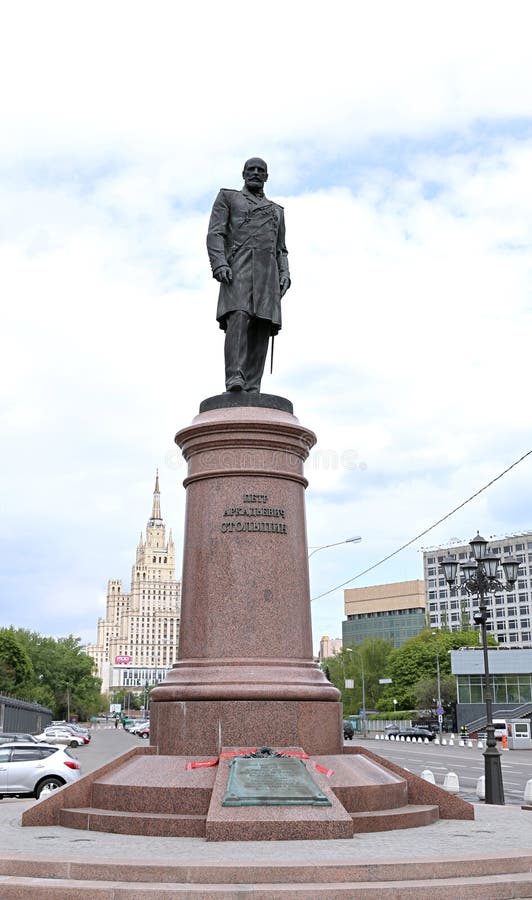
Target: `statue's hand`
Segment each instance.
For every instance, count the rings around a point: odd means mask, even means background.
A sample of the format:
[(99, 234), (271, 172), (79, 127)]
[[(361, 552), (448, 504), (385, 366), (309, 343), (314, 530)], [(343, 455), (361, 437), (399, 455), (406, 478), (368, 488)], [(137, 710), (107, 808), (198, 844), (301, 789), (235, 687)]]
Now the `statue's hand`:
[(291, 283), (289, 276), (283, 276), (280, 280), (280, 293), (281, 299), (289, 288)]
[(232, 280), (232, 269), (228, 266), (221, 266), (213, 272), (213, 276), (218, 282), (226, 284), (230, 284)]

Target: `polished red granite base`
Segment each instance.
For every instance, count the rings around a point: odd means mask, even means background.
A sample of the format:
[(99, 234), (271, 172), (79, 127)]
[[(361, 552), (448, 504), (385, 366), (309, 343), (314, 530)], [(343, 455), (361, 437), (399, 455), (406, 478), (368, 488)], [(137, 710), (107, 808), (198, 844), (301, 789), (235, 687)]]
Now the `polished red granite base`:
[[(202, 837), (212, 840), (277, 840), (345, 838), (359, 832), (409, 828), (432, 823), (439, 818), (474, 819), (473, 806), (364, 749), (352, 747), (347, 754), (314, 756), (306, 763), (313, 776), (332, 799), (332, 808), (294, 807), (261, 807), (221, 808), (221, 802), (227, 779), (227, 761), (223, 759), (215, 766), (186, 769), (187, 763), (206, 761), (206, 757), (158, 755), (145, 752), (150, 748), (139, 748), (96, 772), (38, 802), (23, 813), (22, 824), (36, 826), (50, 825), (126, 834)], [(329, 778), (315, 769), (315, 763), (334, 772)]]
[(151, 743), (163, 754), (218, 753), (223, 745), (297, 744), (314, 753), (340, 753), (342, 741), (340, 693), (313, 658), (304, 493), (307, 482), (302, 468), (316, 437), (290, 413), (278, 408), (233, 405), (200, 413), (190, 425), (175, 436), (188, 465), (185, 483), (187, 497), (184, 541), (179, 658), (163, 682), (151, 691)]
[(189, 701), (184, 702), (170, 701), (152, 706), (150, 742), (157, 746), (159, 754), (188, 754), (219, 755), (223, 746), (254, 747), (265, 746), (303, 746), (309, 754), (341, 753), (342, 708), (340, 703), (315, 701), (279, 700)]
[(337, 799), (328, 779), (314, 768), (313, 764), (307, 763), (309, 773), (330, 802), (332, 806), (321, 808), (303, 805), (293, 806), (258, 806), (222, 807), (222, 801), (226, 790), (230, 764), (230, 759), (222, 759), (219, 764), (206, 822), (206, 837), (208, 841), (278, 840), (343, 839), (352, 837), (353, 825), (351, 816)]

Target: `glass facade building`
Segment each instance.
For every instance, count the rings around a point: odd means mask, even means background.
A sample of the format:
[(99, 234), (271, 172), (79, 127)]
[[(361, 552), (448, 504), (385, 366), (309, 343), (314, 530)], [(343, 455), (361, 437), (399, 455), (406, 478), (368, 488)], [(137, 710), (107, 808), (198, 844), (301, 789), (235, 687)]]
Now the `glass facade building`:
[(408, 639), (415, 636), (426, 627), (425, 609), (415, 608), (408, 609), (381, 611), (349, 616), (342, 624), (343, 642), (344, 646), (350, 646), (363, 643), (367, 638), (381, 638), (392, 642), (394, 647), (398, 647)]
[(344, 607), (346, 618), (342, 623), (342, 637), (344, 646), (352, 646), (363, 643), (367, 638), (381, 638), (392, 642), (394, 647), (399, 647), (408, 639), (415, 636), (427, 626), (425, 599), (425, 588), (423, 580), (414, 580), (344, 590)]
[[(532, 715), (532, 649), (489, 648), (488, 655), (490, 678), (493, 696), (493, 715), (502, 714), (507, 718), (527, 716)], [(473, 649), (467, 648), (451, 651), (451, 670), (456, 682), (457, 717), (458, 725), (469, 725), (477, 720), (485, 720), (484, 657), (481, 647)]]

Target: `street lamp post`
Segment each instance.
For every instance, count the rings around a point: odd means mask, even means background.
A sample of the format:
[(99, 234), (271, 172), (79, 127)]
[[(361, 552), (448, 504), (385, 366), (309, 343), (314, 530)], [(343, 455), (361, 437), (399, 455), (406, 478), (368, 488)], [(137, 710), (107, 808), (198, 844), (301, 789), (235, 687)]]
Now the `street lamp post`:
[[(364, 664), (362, 652), (362, 649), (360, 649), (359, 658), (360, 656), (361, 668), (362, 696), (362, 715), (363, 733), (363, 737), (366, 737), (367, 730), (366, 727), (366, 713), (365, 690), (365, 677)], [(346, 652), (353, 653), (353, 648), (345, 648)]]
[[(500, 753), (497, 748), (494, 731), (492, 707), (493, 701), (492, 687), (490, 682), (487, 637), (487, 623), (489, 616), (486, 601), (487, 594), (504, 590), (512, 590), (517, 578), (519, 563), (513, 556), (502, 559), (488, 551), (488, 542), (478, 534), (470, 543), (474, 558), (459, 564), (464, 577), (464, 586), (469, 594), (477, 594), (479, 610), (474, 616), (475, 624), (480, 625), (484, 660), (484, 688), (486, 708), (486, 748), (484, 752), (485, 766), (485, 802), (489, 804), (505, 805)], [(446, 556), (441, 563), (445, 578), (450, 587), (454, 585), (458, 569), (458, 563), (452, 556)], [(496, 578), (500, 563), (503, 569), (506, 585)]]
[(308, 555), (308, 560), (316, 553), (322, 550), (338, 546), (343, 544), (350, 543), (357, 543), (362, 540), (361, 536), (355, 536), (344, 540), (326, 545), (319, 546), (314, 548)]
[[(437, 682), (437, 711), (438, 719), (439, 733), (442, 734), (442, 728), (443, 714), (438, 711), (444, 708), (442, 706), (441, 689), (440, 669), (439, 656), (439, 651), (436, 643), (436, 660)], [(431, 633), (434, 635), (437, 633), (433, 632)]]

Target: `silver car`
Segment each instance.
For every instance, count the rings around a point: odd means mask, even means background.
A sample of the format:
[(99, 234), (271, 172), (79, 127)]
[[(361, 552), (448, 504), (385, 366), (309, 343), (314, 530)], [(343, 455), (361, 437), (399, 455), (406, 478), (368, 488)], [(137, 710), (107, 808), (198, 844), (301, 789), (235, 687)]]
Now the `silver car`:
[(81, 777), (81, 768), (79, 762), (68, 749), (42, 744), (16, 742), (11, 744), (0, 745), (0, 797), (16, 795), (32, 795), (39, 799), (44, 789), (53, 790), (76, 781)]
[(51, 744), (58, 744), (67, 745), (73, 747), (78, 746), (82, 746), (85, 744), (85, 740), (82, 735), (77, 735), (67, 729), (57, 728), (50, 728), (45, 730), (42, 734), (36, 736), (38, 741)]
[(0, 732), (0, 744), (18, 742), (22, 741), (28, 743), (35, 743), (38, 741), (34, 736), (27, 733), (20, 733), (14, 732), (12, 733)]

